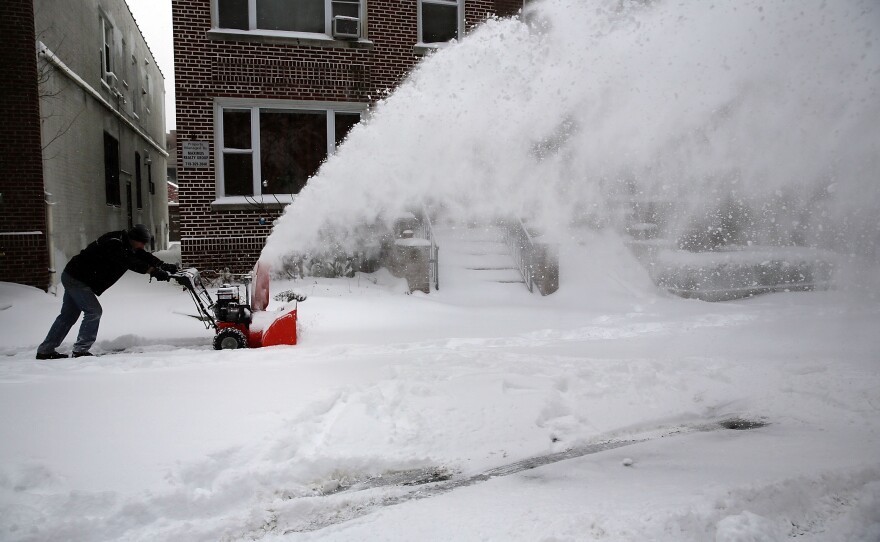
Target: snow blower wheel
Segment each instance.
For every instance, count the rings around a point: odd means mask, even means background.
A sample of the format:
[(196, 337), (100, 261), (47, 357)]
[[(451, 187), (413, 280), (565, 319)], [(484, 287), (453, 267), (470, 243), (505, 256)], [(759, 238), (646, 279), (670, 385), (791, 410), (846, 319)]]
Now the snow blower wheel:
[(247, 348), (247, 338), (243, 332), (234, 328), (227, 328), (219, 331), (215, 336), (213, 340), (213, 345), (216, 350)]

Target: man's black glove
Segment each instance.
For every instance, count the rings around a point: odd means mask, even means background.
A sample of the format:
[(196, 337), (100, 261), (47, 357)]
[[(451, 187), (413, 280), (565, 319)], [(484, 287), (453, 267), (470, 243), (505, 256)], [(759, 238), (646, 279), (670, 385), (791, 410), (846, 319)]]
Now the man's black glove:
[(151, 274), (151, 276), (159, 281), (169, 281), (170, 276), (168, 272), (162, 269), (154, 269)]
[(177, 265), (169, 263), (163, 263), (158, 267), (162, 270), (168, 272), (166, 273), (174, 274), (178, 273), (179, 269)]

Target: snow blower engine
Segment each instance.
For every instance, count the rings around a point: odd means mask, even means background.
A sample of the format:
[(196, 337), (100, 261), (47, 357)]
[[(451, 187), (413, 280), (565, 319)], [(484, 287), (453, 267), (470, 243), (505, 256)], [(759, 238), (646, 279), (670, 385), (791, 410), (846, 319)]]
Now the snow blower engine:
[[(297, 303), (305, 300), (305, 296), (291, 293), (291, 299), (297, 302), (293, 308), (277, 312), (266, 311), (269, 299), (269, 277), (268, 268), (258, 263), (253, 272), (239, 276), (243, 284), (236, 285), (224, 284), (216, 290), (216, 302), (212, 299), (197, 270), (191, 267), (170, 276), (188, 291), (199, 313), (198, 317), (207, 327), (215, 330), (213, 345), (216, 350), (281, 345), (295, 345), (297, 341)], [(244, 303), (241, 298), (242, 286), (245, 293)]]
[(216, 291), (216, 301), (213, 307), (213, 310), (216, 321), (220, 323), (243, 324), (249, 324), (251, 320), (251, 312), (248, 303), (240, 304), (240, 290), (238, 286), (232, 286), (225, 284)]

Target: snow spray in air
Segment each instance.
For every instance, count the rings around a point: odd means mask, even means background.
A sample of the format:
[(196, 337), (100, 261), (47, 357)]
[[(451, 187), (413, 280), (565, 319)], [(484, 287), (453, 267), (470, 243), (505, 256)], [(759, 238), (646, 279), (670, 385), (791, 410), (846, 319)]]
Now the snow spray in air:
[(519, 215), (548, 231), (564, 234), (572, 223), (612, 224), (622, 201), (667, 202), (666, 236), (701, 244), (714, 219), (737, 222), (725, 232), (744, 244), (817, 246), (880, 260), (880, 184), (876, 179), (880, 165), (880, 3), (873, 0), (715, 1), (546, 0), (532, 3), (520, 18), (487, 21), (461, 41), (424, 59), (392, 95), (379, 102), (277, 221), (262, 257), (271, 261), (293, 251), (319, 251), (327, 239), (351, 249), (358, 241), (358, 229), (428, 203), (454, 220)]

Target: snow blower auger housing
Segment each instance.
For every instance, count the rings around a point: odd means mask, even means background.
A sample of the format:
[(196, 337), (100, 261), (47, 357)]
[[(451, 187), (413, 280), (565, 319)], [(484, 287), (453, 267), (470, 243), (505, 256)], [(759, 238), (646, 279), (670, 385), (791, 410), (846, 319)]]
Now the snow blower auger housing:
[[(188, 291), (205, 326), (215, 330), (213, 345), (216, 350), (282, 345), (295, 345), (297, 341), (297, 305), (292, 309), (279, 312), (266, 311), (269, 299), (269, 277), (268, 268), (258, 263), (253, 272), (240, 276), (241, 284), (233, 285), (225, 284), (216, 290), (216, 302), (211, 296), (201, 279), (198, 269), (190, 268), (171, 275), (171, 277)], [(294, 296), (294, 301), (304, 301), (305, 296)], [(242, 286), (245, 293), (245, 300), (241, 299)]]

